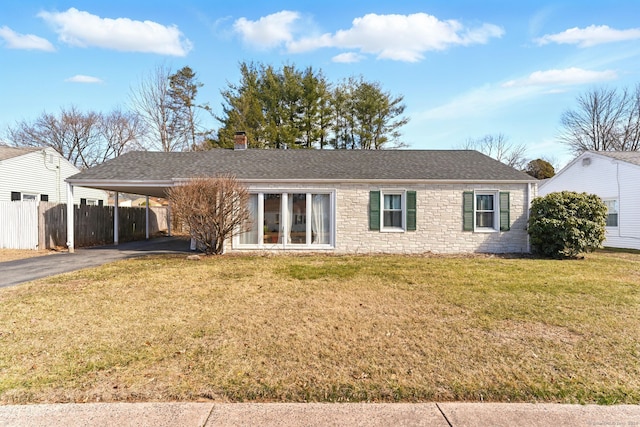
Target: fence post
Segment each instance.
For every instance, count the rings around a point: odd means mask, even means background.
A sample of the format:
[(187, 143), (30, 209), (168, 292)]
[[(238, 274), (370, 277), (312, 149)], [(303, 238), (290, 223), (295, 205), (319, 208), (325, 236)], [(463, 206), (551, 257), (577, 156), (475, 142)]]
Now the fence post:
[(74, 253), (74, 242), (75, 238), (74, 233), (74, 202), (73, 185), (68, 183), (67, 184), (67, 245), (69, 253)]
[(146, 210), (145, 214), (146, 214), (145, 220), (145, 224), (146, 238), (148, 240), (150, 236), (149, 237), (150, 232), (149, 227), (149, 218), (150, 210), (149, 201), (149, 197), (150, 196), (146, 195)]
[(115, 204), (114, 205), (114, 225), (113, 223), (114, 229), (114, 245), (118, 245), (119, 241), (119, 209), (118, 211), (119, 205), (119, 192), (115, 192), (114, 200)]

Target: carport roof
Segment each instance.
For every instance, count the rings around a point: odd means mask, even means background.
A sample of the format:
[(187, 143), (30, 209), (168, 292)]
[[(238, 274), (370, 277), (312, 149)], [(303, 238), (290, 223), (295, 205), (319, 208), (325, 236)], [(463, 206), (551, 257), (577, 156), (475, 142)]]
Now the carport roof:
[(66, 181), (74, 185), (162, 197), (166, 188), (186, 179), (232, 173), (241, 182), (320, 182), (335, 181), (339, 182), (358, 181), (382, 182), (413, 181), (500, 182), (536, 182), (532, 177), (476, 151), (464, 150), (266, 150), (252, 149), (244, 150), (214, 149), (209, 151), (189, 152), (131, 152), (69, 177)]

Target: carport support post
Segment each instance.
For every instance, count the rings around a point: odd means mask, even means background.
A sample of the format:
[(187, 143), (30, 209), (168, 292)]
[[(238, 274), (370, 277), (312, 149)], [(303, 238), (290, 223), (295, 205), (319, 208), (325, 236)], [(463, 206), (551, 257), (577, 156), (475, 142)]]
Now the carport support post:
[(146, 199), (146, 210), (145, 215), (146, 213), (146, 219), (145, 223), (146, 227), (146, 238), (148, 241), (149, 237), (149, 222), (150, 210), (149, 201), (149, 197), (147, 194)]
[(118, 210), (119, 206), (119, 194), (116, 190), (114, 197), (114, 245), (118, 245), (119, 241), (119, 214)]
[(167, 222), (168, 236), (170, 237), (172, 236), (171, 223), (171, 213), (172, 215), (171, 208), (171, 201), (169, 201), (169, 203), (167, 207)]
[(67, 183), (67, 222), (67, 245), (69, 253), (74, 253), (74, 204), (73, 185)]

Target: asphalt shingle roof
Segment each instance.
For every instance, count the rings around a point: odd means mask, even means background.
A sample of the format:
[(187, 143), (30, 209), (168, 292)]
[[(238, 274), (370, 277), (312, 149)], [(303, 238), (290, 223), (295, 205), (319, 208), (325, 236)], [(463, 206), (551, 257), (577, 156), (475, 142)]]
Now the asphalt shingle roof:
[(630, 163), (636, 165), (640, 166), (640, 151), (613, 151), (609, 152), (603, 151), (597, 151), (595, 153), (612, 158)]
[(240, 180), (346, 180), (452, 180), (485, 181), (513, 181), (520, 182), (535, 181), (531, 177), (476, 151), (462, 150), (260, 150), (256, 149), (240, 150), (215, 149), (210, 151), (192, 152), (131, 152), (68, 178), (78, 185), (80, 181), (164, 181), (222, 174), (233, 174)]
[(12, 147), (4, 145), (0, 145), (0, 160), (5, 160), (27, 154), (31, 152), (42, 150), (42, 148), (24, 148)]

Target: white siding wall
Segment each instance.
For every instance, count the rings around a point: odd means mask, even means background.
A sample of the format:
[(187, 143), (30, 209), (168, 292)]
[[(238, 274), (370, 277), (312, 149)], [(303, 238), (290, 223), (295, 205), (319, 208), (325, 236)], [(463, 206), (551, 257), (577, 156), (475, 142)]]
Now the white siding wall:
[[(570, 164), (557, 175), (540, 186), (538, 195), (543, 196), (552, 192), (567, 191), (584, 192), (597, 195), (603, 199), (617, 199), (619, 204), (619, 227), (607, 227), (604, 245), (610, 247), (640, 249), (640, 167), (610, 158), (590, 153), (585, 153)], [(584, 163), (583, 159), (588, 157), (590, 160), (589, 164)]]
[[(311, 187), (298, 185), (280, 187), (275, 185), (253, 186), (249, 188), (271, 189), (275, 191), (300, 189), (305, 191), (322, 190), (336, 190), (336, 230), (335, 253), (397, 253), (416, 254), (429, 252), (438, 253), (455, 253), (476, 252), (499, 253), (523, 253), (528, 251), (528, 235), (526, 231), (528, 206), (527, 193), (527, 184), (496, 185), (426, 184), (392, 185), (376, 186), (369, 184), (342, 184), (336, 185)], [(415, 190), (417, 198), (417, 230), (399, 233), (375, 231), (369, 231), (369, 191), (380, 190)], [(510, 210), (511, 229), (505, 232), (481, 233), (463, 231), (463, 211), (462, 204), (463, 192), (474, 190), (497, 190), (510, 192)], [(531, 190), (536, 191), (535, 184)]]
[(35, 202), (0, 202), (0, 248), (17, 249), (26, 249), (35, 250), (38, 246), (38, 204)]
[[(66, 203), (66, 178), (79, 172), (74, 166), (52, 149), (46, 149), (46, 154), (42, 151), (28, 153), (23, 155), (0, 161), (0, 201), (11, 201), (11, 192), (36, 194), (39, 201), (40, 195), (47, 194), (49, 202), (55, 202)], [(107, 204), (107, 193), (103, 191), (78, 187), (74, 189), (74, 204), (80, 204), (80, 198), (103, 200), (105, 205)]]
[(637, 249), (640, 250), (640, 167), (632, 165), (627, 163), (619, 162), (618, 176), (617, 183), (619, 186), (620, 195), (619, 202), (619, 228), (607, 228), (607, 237), (605, 243), (606, 246)]

